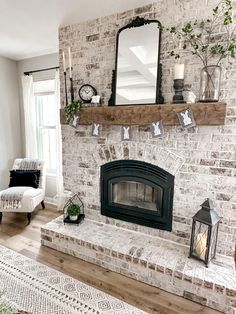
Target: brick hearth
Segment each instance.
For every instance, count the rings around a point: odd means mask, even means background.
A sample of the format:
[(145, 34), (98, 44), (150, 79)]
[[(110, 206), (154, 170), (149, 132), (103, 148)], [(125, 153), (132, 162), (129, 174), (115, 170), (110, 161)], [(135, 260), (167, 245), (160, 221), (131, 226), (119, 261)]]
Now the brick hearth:
[(215, 261), (211, 263), (208, 269), (200, 262), (192, 259), (188, 259), (188, 247), (183, 245), (141, 233), (97, 222), (92, 220), (86, 219), (79, 225), (63, 224), (62, 217), (60, 217), (42, 227), (41, 232), (42, 244), (44, 245), (101, 266), (105, 268), (165, 290), (191, 300), (224, 312), (231, 314), (235, 313), (236, 303), (236, 272), (234, 269), (233, 259), (218, 255)]

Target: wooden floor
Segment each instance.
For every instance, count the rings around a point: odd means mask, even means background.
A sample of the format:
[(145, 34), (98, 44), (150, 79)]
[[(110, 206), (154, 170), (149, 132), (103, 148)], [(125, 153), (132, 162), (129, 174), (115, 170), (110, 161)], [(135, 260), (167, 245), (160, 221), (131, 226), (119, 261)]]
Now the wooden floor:
[(182, 314), (203, 313), (207, 314), (220, 313), (213, 310), (153, 287), (104, 269), (100, 267), (83, 261), (73, 257), (45, 247), (41, 247), (40, 242), (40, 227), (58, 216), (58, 212), (51, 206), (46, 206), (45, 210), (40, 209), (35, 211), (32, 217), (31, 225), (27, 225), (27, 219), (25, 214), (15, 214), (11, 213), (3, 215), (2, 223), (0, 226), (0, 244), (5, 246), (62, 272), (112, 295), (149, 313), (170, 314)]

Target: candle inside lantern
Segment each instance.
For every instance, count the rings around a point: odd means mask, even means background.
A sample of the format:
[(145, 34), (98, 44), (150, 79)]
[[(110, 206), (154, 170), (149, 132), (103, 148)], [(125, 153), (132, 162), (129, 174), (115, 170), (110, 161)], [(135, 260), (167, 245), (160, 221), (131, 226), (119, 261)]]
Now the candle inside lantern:
[(199, 258), (203, 260), (205, 259), (205, 255), (207, 246), (207, 238), (205, 234), (200, 233), (197, 235), (196, 244), (196, 252)]
[(69, 77), (72, 78), (72, 64), (71, 51), (70, 47), (68, 47), (68, 51), (69, 61)]
[(66, 72), (66, 68), (65, 55), (64, 50), (62, 55), (63, 57), (63, 70), (65, 74)]
[(174, 79), (184, 79), (184, 66), (185, 68), (184, 64), (175, 64), (174, 69)]

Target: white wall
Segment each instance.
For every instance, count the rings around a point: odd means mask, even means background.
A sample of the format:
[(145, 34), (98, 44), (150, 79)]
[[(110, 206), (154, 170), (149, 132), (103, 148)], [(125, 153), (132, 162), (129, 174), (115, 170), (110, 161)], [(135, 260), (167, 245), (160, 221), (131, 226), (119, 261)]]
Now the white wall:
[(6, 188), (9, 182), (9, 169), (11, 169), (14, 159), (18, 157), (22, 157), (21, 123), (20, 115), (19, 100), (18, 86), (17, 67), (16, 62), (6, 58), (0, 57), (0, 189)]
[[(21, 76), (24, 75), (24, 72), (43, 69), (48, 68), (55, 67), (59, 66), (58, 55), (56, 52), (55, 54), (51, 54), (22, 60), (17, 62), (18, 74), (19, 89), (21, 118), (22, 124), (23, 153), (25, 153), (24, 119), (23, 108), (22, 88), (21, 85)], [(52, 202), (53, 198), (56, 194), (56, 180), (55, 176), (47, 176), (46, 185), (46, 200)], [(55, 77), (55, 70), (53, 71), (45, 71), (33, 74), (34, 80), (46, 79), (50, 79)]]

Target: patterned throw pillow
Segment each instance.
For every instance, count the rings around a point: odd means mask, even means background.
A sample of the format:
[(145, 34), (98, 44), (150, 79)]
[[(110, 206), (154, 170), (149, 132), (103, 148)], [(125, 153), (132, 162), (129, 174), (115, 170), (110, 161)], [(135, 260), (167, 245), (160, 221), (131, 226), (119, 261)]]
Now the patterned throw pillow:
[(27, 186), (35, 188), (38, 188), (39, 184), (40, 172), (40, 170), (11, 170), (10, 173), (10, 180), (9, 187), (20, 186)]

